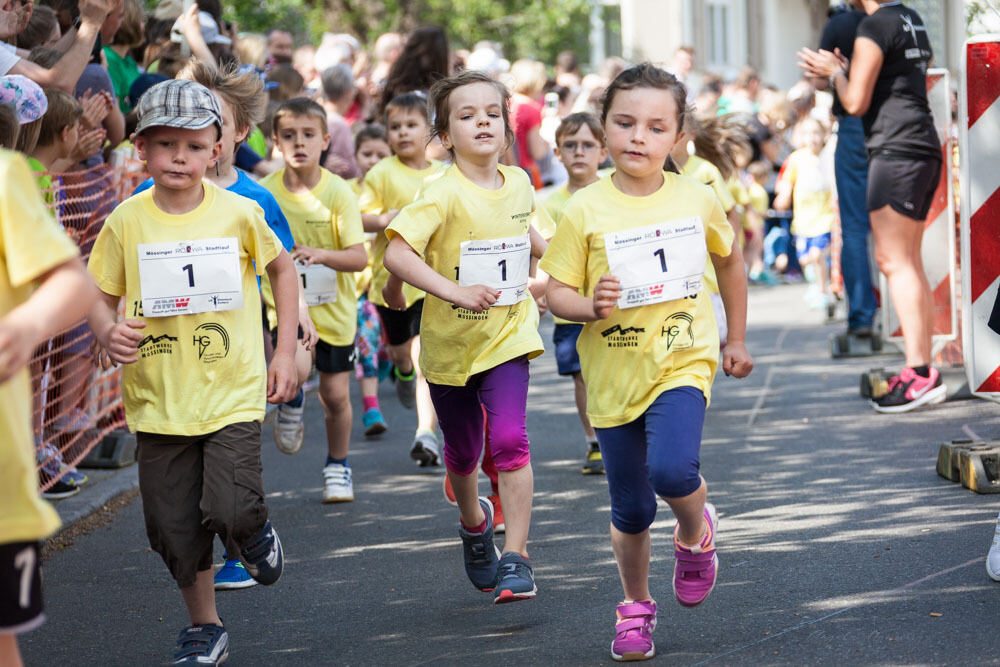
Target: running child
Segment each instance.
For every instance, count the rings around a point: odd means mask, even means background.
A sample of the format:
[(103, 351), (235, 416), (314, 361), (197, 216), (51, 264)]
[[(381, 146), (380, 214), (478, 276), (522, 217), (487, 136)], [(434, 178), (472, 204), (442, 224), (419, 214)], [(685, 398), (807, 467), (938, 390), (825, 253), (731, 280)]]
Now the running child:
[[(329, 143), (325, 112), (319, 104), (305, 98), (294, 98), (281, 104), (274, 113), (273, 128), (274, 140), (285, 159), (285, 167), (262, 179), (261, 184), (273, 194), (287, 218), (296, 244), (292, 256), (298, 262), (300, 277), (319, 338), (313, 355), (319, 376), (319, 396), (326, 420), (327, 454), (323, 471), (324, 482), (323, 503), (354, 501), (352, 471), (348, 459), (350, 435), (353, 418), (349, 392), (350, 378), (355, 358), (354, 345), (357, 322), (354, 272), (362, 270), (367, 260), (357, 199), (347, 182), (320, 166), (321, 153)], [(275, 313), (269, 287), (265, 284), (263, 294), (272, 331), (275, 324)]]
[[(531, 225), (534, 192), (524, 171), (497, 163), (513, 139), (508, 110), (509, 94), (505, 87), (479, 71), (467, 71), (433, 84), (434, 133), (455, 160), (440, 178), (427, 185), (419, 200), (403, 209), (386, 230), (389, 240), (384, 266), (393, 274), (383, 291), (388, 306), (402, 311), (409, 305), (402, 288), (402, 280), (428, 293), (419, 328), (423, 342), (419, 361), (444, 433), (444, 460), (458, 503), (466, 573), (478, 590), (493, 591), (495, 604), (533, 598), (537, 591), (527, 549), (532, 499), (533, 479), (525, 422), (530, 360), (544, 350), (537, 331), (538, 311), (528, 292), (531, 257), (540, 255), (545, 243)], [(486, 410), (493, 458), (499, 471), (499, 491), (506, 517), (506, 542), (502, 556), (493, 544), (494, 524), (492, 503), (477, 495), (477, 469), (484, 442), (483, 406)]]
[(35, 445), (32, 429), (32, 392), (29, 374), (26, 367), (37, 345), (80, 320), (98, 295), (79, 258), (78, 249), (56, 223), (37, 190), (32, 174), (22, 155), (0, 149), (0, 258), (5, 268), (0, 277), (0, 394), (5, 409), (0, 417), (0, 465), (5, 481), (0, 487), (0, 582), (0, 665), (22, 665), (15, 635), (33, 630), (45, 622), (41, 580), (41, 542), (60, 527), (59, 517), (49, 504), (39, 497)]
[(815, 286), (808, 295), (808, 305), (813, 308), (825, 309), (835, 301), (830, 286), (830, 272), (829, 261), (833, 226), (836, 221), (830, 180), (826, 176), (822, 167), (820, 155), (825, 144), (825, 130), (819, 121), (811, 117), (806, 117), (795, 127), (795, 135), (801, 147), (795, 151), (787, 158), (775, 187), (774, 209), (781, 211), (793, 209), (791, 231), (794, 238), (797, 258), (805, 274), (807, 267), (812, 266), (815, 277)]
[[(371, 437), (386, 432), (387, 425), (379, 407), (378, 385), (381, 375), (383, 354), (388, 357), (383, 345), (383, 327), (377, 309), (367, 297), (372, 277), (372, 267), (371, 244), (377, 234), (369, 232), (365, 234), (365, 247), (368, 259), (365, 269), (357, 275), (357, 333), (355, 342), (356, 354), (356, 372), (361, 390), (363, 406), (362, 419), (365, 435)], [(365, 176), (376, 164), (392, 155), (385, 129), (381, 125), (372, 123), (364, 126), (355, 134), (355, 159), (361, 173), (360, 177), (348, 181), (355, 193), (360, 196), (362, 182)]]
[[(573, 113), (563, 119), (555, 133), (556, 145), (555, 154), (567, 169), (568, 182), (553, 193), (542, 205), (543, 218), (552, 223), (550, 228), (553, 234), (560, 220), (561, 213), (571, 195), (583, 188), (599, 180), (597, 170), (608, 156), (602, 124), (592, 113)], [(573, 378), (575, 403), (582, 424), (587, 445), (587, 452), (581, 470), (583, 474), (604, 474), (604, 467), (596, 434), (587, 416), (586, 388), (582, 377), (576, 343), (583, 325), (554, 316), (555, 325), (553, 337), (558, 373)], [(544, 229), (539, 229), (544, 236), (550, 236)]]
[[(140, 100), (134, 146), (154, 180), (154, 187), (125, 201), (112, 212), (96, 239), (88, 265), (102, 295), (87, 317), (96, 337), (114, 363), (123, 364), (122, 397), (130, 430), (137, 431), (140, 490), (150, 544), (162, 556), (184, 598), (192, 624), (179, 635), (173, 661), (216, 665), (228, 656), (228, 635), (216, 611), (211, 544), (218, 534), (230, 555), (238, 555), (250, 576), (265, 585), (276, 583), (283, 570), (281, 542), (268, 519), (261, 476), (260, 434), (265, 402), (282, 403), (293, 397), (297, 385), (294, 366), (297, 278), (293, 261), (267, 226), (260, 206), (203, 179), (219, 157), (223, 120), (216, 96), (195, 81), (170, 80), (152, 87)], [(256, 274), (266, 271), (274, 288), (280, 325), (276, 349), (269, 368), (265, 367)], [(118, 322), (117, 311), (124, 297), (125, 320)]]
[[(263, 117), (263, 82), (252, 72), (240, 74), (235, 67), (214, 68), (199, 61), (194, 61), (179, 73), (177, 78), (196, 81), (210, 89), (217, 98), (222, 114), (221, 152), (215, 166), (207, 171), (205, 178), (221, 188), (248, 198), (260, 205), (264, 212), (266, 223), (276, 235), (285, 251), (292, 252), (294, 243), (288, 223), (273, 195), (243, 171), (236, 168), (234, 162), (237, 149), (246, 139), (250, 131)], [(317, 336), (300, 283), (298, 321), (305, 334), (296, 348), (297, 394), (292, 400), (277, 407), (273, 431), (276, 447), (285, 454), (293, 454), (300, 450), (304, 439), (304, 394), (301, 388), (308, 376), (311, 366), (311, 351), (316, 342)], [(241, 567), (238, 560), (229, 559), (216, 578), (216, 589), (252, 586), (255, 582), (249, 575), (231, 570)], [(149, 179), (135, 188), (134, 195), (151, 187), (154, 180)], [(240, 581), (230, 581), (237, 576)]]
[(388, 241), (385, 230), (401, 209), (412, 202), (431, 177), (439, 175), (443, 168), (441, 163), (426, 158), (425, 152), (430, 139), (426, 97), (418, 93), (405, 93), (390, 100), (385, 110), (385, 123), (393, 156), (374, 166), (364, 179), (360, 201), (365, 231), (377, 233), (372, 245), (373, 274), (368, 299), (376, 305), (386, 331), (399, 400), (407, 408), (417, 410), (417, 427), (409, 455), (421, 466), (439, 466), (440, 452), (436, 434), (437, 419), (427, 386), (418, 364), (420, 341), (419, 332), (424, 293), (410, 284), (403, 287), (407, 307), (401, 312), (388, 308), (381, 292), (389, 276), (383, 262)]
[(722, 362), (725, 373), (744, 378), (753, 366), (744, 343), (747, 293), (742, 258), (732, 230), (713, 190), (694, 179), (662, 170), (666, 159), (682, 134), (687, 91), (671, 74), (646, 63), (622, 72), (609, 85), (601, 113), (609, 151), (616, 166), (614, 173), (575, 195), (563, 210), (562, 221), (540, 265), (549, 274), (548, 303), (554, 314), (585, 323), (578, 345), (588, 396), (588, 414), (599, 438), (611, 497), (611, 539), (625, 596), (618, 606), (612, 653), (615, 660), (644, 660), (656, 654), (652, 638), (657, 606), (649, 591), (650, 533), (659, 495), (669, 504), (678, 521), (674, 533), (674, 593), (683, 606), (699, 605), (713, 589), (718, 565), (715, 547), (716, 511), (706, 500), (706, 483), (699, 473), (699, 451), (704, 415), (719, 356), (719, 342), (711, 302), (701, 282), (708, 254), (715, 266), (731, 329)]

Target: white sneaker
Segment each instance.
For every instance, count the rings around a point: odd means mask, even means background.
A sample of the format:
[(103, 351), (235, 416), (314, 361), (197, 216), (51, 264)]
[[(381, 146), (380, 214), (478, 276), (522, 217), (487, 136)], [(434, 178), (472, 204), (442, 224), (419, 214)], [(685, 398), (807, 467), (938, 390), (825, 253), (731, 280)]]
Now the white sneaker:
[(300, 407), (292, 407), (286, 404), (278, 404), (273, 430), (275, 443), (278, 449), (285, 454), (292, 455), (296, 453), (301, 449), (304, 438), (304, 425), (303, 421), (304, 401)]
[(1000, 581), (1000, 514), (998, 516), (996, 529), (991, 548), (988, 553), (986, 561), (986, 567), (988, 575), (995, 581)]
[(411, 458), (416, 461), (420, 467), (438, 466), (440, 460), (439, 445), (435, 434), (429, 431), (424, 431), (417, 434), (411, 447), (410, 454)]
[(351, 467), (341, 464), (331, 463), (324, 467), (323, 472), (324, 480), (323, 503), (352, 502), (354, 498)]

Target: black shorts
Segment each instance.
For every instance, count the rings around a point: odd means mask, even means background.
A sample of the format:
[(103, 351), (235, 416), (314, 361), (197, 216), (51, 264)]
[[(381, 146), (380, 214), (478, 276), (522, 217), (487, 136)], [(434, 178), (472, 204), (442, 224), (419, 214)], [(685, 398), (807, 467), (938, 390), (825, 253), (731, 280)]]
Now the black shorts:
[(927, 159), (889, 159), (879, 156), (875, 156), (870, 160), (867, 190), (867, 211), (875, 211), (887, 205), (900, 214), (917, 221), (924, 221), (928, 214), (939, 182), (942, 165), (941, 160)]
[[(318, 339), (315, 349), (315, 368), (322, 373), (336, 373), (353, 370), (356, 356), (356, 349), (353, 344), (345, 346), (335, 346)], [(276, 348), (278, 334), (277, 329), (273, 329), (271, 333), (272, 344)], [(298, 331), (298, 339), (301, 340), (304, 336), (303, 330), (299, 326)]]
[(404, 311), (394, 310), (385, 306), (377, 306), (389, 344), (395, 346), (404, 344), (419, 334), (422, 310), (424, 300), (420, 299)]
[(11, 543), (0, 545), (0, 634), (20, 634), (37, 628), (46, 620), (42, 599), (40, 559), (40, 542), (31, 541)]

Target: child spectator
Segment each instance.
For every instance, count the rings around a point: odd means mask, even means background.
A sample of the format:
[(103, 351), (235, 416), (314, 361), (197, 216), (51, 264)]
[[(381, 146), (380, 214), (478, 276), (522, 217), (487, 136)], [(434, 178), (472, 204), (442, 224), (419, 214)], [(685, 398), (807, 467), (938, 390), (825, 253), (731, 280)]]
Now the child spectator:
[(142, 6), (138, 0), (124, 0), (122, 20), (109, 45), (103, 47), (102, 51), (108, 73), (112, 82), (120, 111), (126, 113), (131, 110), (127, 98), (131, 85), (142, 73), (137, 64), (130, 54), (131, 50), (145, 43), (144, 26), (145, 19)]
[(830, 306), (833, 302), (830, 280), (829, 262), (832, 230), (835, 220), (830, 182), (821, 166), (820, 155), (825, 143), (825, 130), (819, 121), (807, 116), (796, 126), (796, 136), (802, 146), (788, 157), (776, 186), (775, 210), (793, 210), (791, 228), (798, 260), (804, 271), (810, 266), (815, 277), (815, 289), (811, 289), (807, 297), (809, 307), (822, 309)]
[[(3, 305), (0, 317), (0, 400), (5, 407), (0, 414), (0, 465), (5, 481), (0, 487), (0, 581), (0, 665), (22, 665), (15, 635), (38, 628), (45, 620), (41, 586), (41, 542), (61, 525), (57, 514), (38, 495), (35, 448), (31, 422), (31, 383), (26, 367), (36, 346), (80, 319), (96, 298), (96, 291), (79, 258), (79, 250), (57, 226), (37, 192), (29, 169), (22, 156), (0, 149), (0, 252), (5, 270), (0, 273), (0, 291)], [(8, 123), (11, 113), (3, 111)]]
[[(305, 98), (296, 98), (281, 104), (274, 115), (274, 139), (287, 165), (263, 179), (260, 183), (273, 194), (288, 220), (296, 244), (293, 256), (298, 262), (310, 314), (319, 336), (314, 358), (319, 377), (319, 397), (324, 409), (327, 441), (327, 454), (323, 472), (324, 479), (323, 502), (349, 502), (354, 500), (352, 473), (348, 460), (352, 415), (349, 391), (350, 372), (354, 365), (354, 346), (357, 316), (354, 296), (356, 284), (353, 272), (363, 270), (367, 260), (357, 198), (344, 180), (321, 167), (320, 156), (329, 139), (326, 114), (319, 104)], [(269, 287), (265, 284), (263, 292), (271, 328), (275, 325), (274, 308)]]
[[(556, 144), (555, 154), (565, 167), (569, 177), (567, 184), (556, 190), (544, 203), (542, 209), (547, 224), (538, 225), (542, 236), (550, 239), (561, 219), (561, 213), (567, 202), (574, 193), (599, 180), (597, 173), (599, 166), (607, 157), (604, 131), (598, 119), (590, 113), (578, 112), (565, 117), (555, 132)], [(582, 474), (604, 474), (604, 467), (596, 434), (587, 416), (586, 389), (582, 375), (576, 346), (583, 324), (554, 316), (555, 324), (553, 335), (558, 374), (573, 377), (575, 403), (583, 427), (587, 450), (582, 468)]]
[(403, 407), (417, 410), (417, 426), (409, 455), (422, 466), (439, 465), (440, 450), (436, 435), (437, 419), (426, 382), (417, 362), (424, 293), (414, 286), (406, 285), (403, 290), (407, 306), (401, 311), (387, 307), (382, 291), (390, 276), (383, 262), (388, 239), (384, 231), (401, 209), (411, 203), (431, 178), (440, 174), (443, 168), (441, 163), (426, 158), (425, 149), (429, 140), (426, 99), (420, 93), (405, 93), (389, 101), (384, 111), (389, 145), (395, 155), (377, 164), (365, 177), (359, 201), (366, 232), (377, 233), (372, 245), (373, 275), (368, 299), (378, 308), (387, 337), (398, 397)]
[(752, 283), (770, 285), (778, 284), (779, 280), (766, 268), (763, 260), (764, 224), (769, 206), (769, 197), (766, 187), (772, 172), (771, 164), (763, 160), (749, 163), (746, 169), (748, 204), (745, 211), (745, 223), (744, 228), (747, 238), (744, 254), (745, 262), (748, 267), (748, 278)]
[[(428, 184), (419, 199), (403, 209), (386, 231), (391, 240), (385, 256), (386, 268), (393, 273), (383, 292), (388, 306), (401, 310), (407, 307), (402, 280), (426, 291), (426, 306), (419, 323), (422, 342), (420, 361), (445, 438), (444, 458), (460, 512), (460, 527), (467, 577), (481, 591), (492, 592), (495, 604), (535, 598), (537, 590), (527, 548), (532, 499), (533, 477), (525, 422), (529, 360), (543, 352), (538, 332), (538, 311), (528, 292), (530, 257), (540, 255), (546, 243), (530, 224), (534, 198), (530, 182), (522, 170), (498, 164), (514, 137), (508, 110), (510, 98), (505, 87), (480, 71), (466, 71), (433, 85), (434, 132), (455, 162), (441, 177)], [(488, 416), (492, 454), (499, 470), (501, 500), (507, 514), (506, 542), (502, 556), (493, 543), (494, 517), (491, 501), (477, 496), (477, 469), (484, 442), (483, 406)]]
[[(730, 226), (712, 189), (663, 167), (675, 143), (682, 140), (687, 91), (671, 74), (647, 64), (624, 70), (608, 87), (602, 114), (609, 152), (617, 167), (614, 173), (575, 195), (563, 210), (562, 220), (541, 265), (550, 276), (547, 301), (554, 314), (586, 323), (577, 345), (588, 392), (588, 412), (600, 440), (611, 500), (611, 539), (625, 598), (617, 605), (612, 657), (618, 661), (647, 659), (656, 654), (652, 637), (658, 608), (649, 591), (650, 531), (657, 509), (657, 497), (665, 499), (678, 519), (674, 532), (674, 594), (681, 606), (695, 607), (706, 599), (715, 583), (718, 566), (715, 540), (718, 514), (707, 500), (707, 484), (699, 473), (699, 454), (705, 411), (720, 352), (710, 301), (700, 282), (708, 257), (715, 266), (730, 325), (730, 338), (721, 362), (725, 372), (742, 378), (752, 370), (752, 361), (745, 347), (746, 287), (743, 263)], [(654, 295), (646, 287), (665, 280), (664, 288)]]
[[(154, 179), (154, 187), (119, 204), (100, 231), (88, 264), (103, 294), (88, 318), (95, 335), (114, 363), (123, 364), (122, 397), (130, 430), (137, 431), (140, 490), (150, 544), (164, 559), (183, 596), (192, 623), (179, 634), (173, 661), (217, 664), (228, 656), (228, 635), (218, 615), (213, 585), (212, 542), (216, 534), (260, 584), (275, 584), (284, 569), (281, 543), (268, 518), (261, 476), (260, 433), (265, 398), (274, 404), (290, 400), (296, 388), (294, 361), (297, 279), (293, 262), (266, 224), (260, 206), (203, 180), (219, 156), (223, 118), (215, 95), (194, 81), (171, 80), (152, 87), (139, 101), (135, 148)], [(265, 372), (255, 274), (266, 271), (273, 286), (280, 325), (274, 358)], [(125, 320), (118, 322), (117, 311), (124, 296)]]
[[(355, 343), (356, 353), (356, 374), (359, 380), (363, 404), (362, 418), (365, 436), (379, 435), (387, 430), (387, 425), (379, 407), (378, 394), (378, 383), (382, 376), (383, 361), (388, 362), (388, 354), (383, 345), (383, 326), (377, 309), (367, 296), (372, 278), (372, 264), (371, 243), (376, 234), (367, 232), (365, 243), (368, 262), (364, 270), (358, 274), (357, 287), (358, 330)], [(361, 173), (360, 180), (380, 161), (392, 155), (384, 127), (375, 123), (362, 127), (355, 136), (356, 152), (355, 157)], [(359, 178), (350, 181), (356, 193), (360, 194)]]

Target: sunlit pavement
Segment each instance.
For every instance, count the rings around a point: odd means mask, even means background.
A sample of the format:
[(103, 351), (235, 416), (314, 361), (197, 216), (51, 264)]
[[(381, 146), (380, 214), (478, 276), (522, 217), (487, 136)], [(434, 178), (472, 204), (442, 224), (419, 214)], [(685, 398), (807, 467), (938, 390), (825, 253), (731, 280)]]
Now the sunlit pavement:
[[(1000, 658), (1000, 585), (988, 579), (983, 565), (1000, 505), (1000, 496), (976, 495), (935, 475), (935, 457), (941, 442), (973, 435), (1000, 438), (1000, 406), (977, 400), (957, 401), (901, 416), (878, 415), (858, 396), (858, 373), (872, 366), (898, 366), (902, 357), (831, 361), (827, 337), (844, 324), (823, 324), (820, 315), (805, 308), (800, 285), (751, 290), (749, 347), (757, 368), (745, 381), (718, 376), (704, 434), (701, 468), (721, 517), (717, 541), (721, 565), (716, 589), (699, 609), (683, 609), (672, 599), (672, 520), (664, 505), (654, 526), (651, 588), (660, 608), (656, 632), (657, 660), (674, 664), (983, 664)], [(556, 375), (554, 358), (549, 352), (533, 362), (528, 421), (536, 479), (530, 551), (539, 588), (537, 600), (494, 607), (491, 596), (476, 591), (463, 574), (456, 512), (441, 496), (442, 469), (420, 469), (407, 457), (415, 416), (400, 407), (390, 384), (382, 386), (382, 405), (391, 429), (378, 440), (363, 439), (358, 399), (352, 451), (356, 502), (339, 505), (320, 504), (325, 445), (321, 409), (314, 395), (307, 400), (307, 445), (293, 458), (278, 453), (265, 426), (264, 464), (271, 518), (285, 546), (286, 571), (278, 585), (218, 594), (218, 604), (233, 645), (229, 665), (609, 663), (615, 605), (622, 595), (608, 539), (609, 504), (604, 479), (579, 474), (585, 448), (572, 401), (572, 382)], [(181, 600), (158, 555), (148, 549), (139, 502), (46, 563), (45, 593), (50, 622), (20, 640), (27, 664), (160, 665), (169, 660), (175, 636), (187, 621)], [(542, 336), (550, 347), (551, 320), (545, 317)]]

